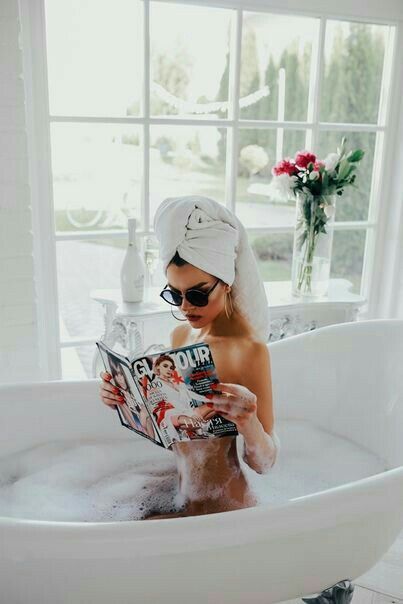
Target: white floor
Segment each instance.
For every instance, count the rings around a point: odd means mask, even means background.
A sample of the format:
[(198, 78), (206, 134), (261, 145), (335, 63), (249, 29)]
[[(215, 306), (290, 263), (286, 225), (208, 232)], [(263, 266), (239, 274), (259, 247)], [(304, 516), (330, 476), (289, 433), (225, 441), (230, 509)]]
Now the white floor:
[[(403, 604), (403, 530), (390, 549), (378, 563), (369, 571), (360, 577), (351, 581), (355, 585), (352, 604)], [(304, 604), (300, 597), (299, 599), (284, 601), (278, 604)], [(313, 597), (308, 594), (307, 597)]]
[[(390, 602), (403, 601), (403, 530), (392, 546), (380, 561), (369, 571), (354, 581), (354, 584), (384, 595), (384, 600)], [(364, 602), (370, 602), (369, 599)]]

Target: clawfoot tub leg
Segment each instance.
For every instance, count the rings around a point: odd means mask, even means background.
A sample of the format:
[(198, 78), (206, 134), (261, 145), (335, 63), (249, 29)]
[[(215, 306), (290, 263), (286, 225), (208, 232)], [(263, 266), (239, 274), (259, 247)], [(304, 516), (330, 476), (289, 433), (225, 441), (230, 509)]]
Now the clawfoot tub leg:
[(349, 604), (353, 598), (354, 586), (350, 580), (346, 579), (337, 583), (323, 591), (315, 597), (307, 598), (300, 598), (308, 604)]

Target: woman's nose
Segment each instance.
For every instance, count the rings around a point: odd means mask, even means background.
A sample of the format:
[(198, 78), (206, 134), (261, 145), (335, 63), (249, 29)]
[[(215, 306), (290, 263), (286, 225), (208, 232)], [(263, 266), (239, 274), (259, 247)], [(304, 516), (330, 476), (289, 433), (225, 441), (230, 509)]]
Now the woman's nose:
[(185, 312), (190, 309), (193, 308), (192, 304), (191, 304), (187, 301), (185, 297), (183, 297), (181, 306), (181, 310)]
[(181, 312), (186, 315), (188, 314), (192, 314), (190, 313), (195, 310), (195, 309), (196, 308), (188, 303), (186, 304), (182, 304), (181, 308)]

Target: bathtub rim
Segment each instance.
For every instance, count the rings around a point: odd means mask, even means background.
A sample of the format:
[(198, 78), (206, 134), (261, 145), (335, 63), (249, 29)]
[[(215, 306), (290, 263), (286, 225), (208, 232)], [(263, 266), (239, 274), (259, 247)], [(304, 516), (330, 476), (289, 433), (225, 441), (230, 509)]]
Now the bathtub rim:
[(307, 331), (291, 335), (286, 338), (268, 342), (268, 347), (277, 346), (282, 346), (292, 338), (292, 340), (304, 338), (322, 337), (322, 334), (331, 333), (335, 331), (351, 330), (352, 331), (365, 329), (367, 325), (375, 324), (380, 326), (385, 325), (397, 325), (403, 327), (403, 319), (395, 318), (375, 318), (371, 319), (341, 322), (323, 326)]

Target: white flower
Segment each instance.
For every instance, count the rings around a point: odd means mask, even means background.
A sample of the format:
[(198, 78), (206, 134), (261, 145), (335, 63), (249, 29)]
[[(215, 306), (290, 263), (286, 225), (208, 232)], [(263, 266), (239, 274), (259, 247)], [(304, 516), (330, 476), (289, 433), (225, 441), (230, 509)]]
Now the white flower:
[(312, 180), (317, 180), (319, 177), (319, 171), (317, 171), (313, 170), (309, 175), (309, 179)]
[(335, 210), (334, 206), (330, 205), (326, 205), (324, 209), (325, 215), (326, 213), (327, 218), (331, 218), (334, 214), (335, 212)]
[(326, 170), (330, 171), (328, 172), (334, 171), (340, 159), (340, 157), (338, 153), (331, 153), (327, 155), (327, 157), (322, 161), (324, 161)]
[(293, 194), (293, 190), (295, 186), (299, 179), (294, 175), (290, 176), (288, 173), (284, 173), (277, 176), (273, 176), (272, 180), (269, 186), (269, 196), (273, 198), (287, 199)]

